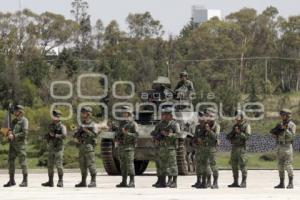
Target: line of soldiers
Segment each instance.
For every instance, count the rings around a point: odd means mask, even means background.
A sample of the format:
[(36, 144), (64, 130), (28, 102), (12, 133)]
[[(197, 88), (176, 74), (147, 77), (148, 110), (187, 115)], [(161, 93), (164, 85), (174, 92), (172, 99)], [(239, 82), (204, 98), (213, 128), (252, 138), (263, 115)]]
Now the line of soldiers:
[[(220, 126), (216, 119), (216, 111), (212, 109), (206, 109), (206, 112), (199, 112), (199, 122), (195, 129), (193, 142), (195, 147), (196, 155), (196, 166), (197, 182), (191, 187), (200, 188), (210, 188), (215, 189), (219, 188), (218, 183), (219, 174), (217, 164), (217, 154), (219, 143)], [(176, 157), (177, 143), (180, 136), (180, 126), (173, 116), (174, 111), (172, 107), (167, 107), (162, 110), (161, 120), (152, 132), (153, 141), (157, 148), (157, 158), (156, 162), (157, 170), (157, 181), (152, 187), (163, 188), (168, 187), (173, 188), (177, 187), (178, 166)], [(92, 107), (86, 106), (81, 109), (81, 124), (74, 135), (78, 142), (80, 171), (82, 179), (75, 187), (96, 187), (96, 179), (95, 148), (98, 135), (95, 124), (91, 119), (92, 111)], [(124, 120), (120, 121), (116, 129), (116, 144), (118, 147), (118, 152), (122, 177), (122, 182), (115, 187), (135, 187), (135, 181), (134, 156), (136, 143), (138, 136), (138, 126), (134, 120), (133, 111), (130, 107), (124, 105), (122, 113)], [(8, 187), (16, 185), (14, 177), (15, 173), (15, 160), (18, 156), (23, 175), (23, 180), (19, 187), (27, 187), (28, 183), (28, 176), (26, 160), (26, 143), (28, 132), (28, 121), (24, 115), (24, 107), (18, 104), (14, 109), (14, 118), (11, 129), (8, 133), (9, 145), (8, 163), (9, 173), (9, 182), (3, 186)], [(247, 187), (247, 158), (246, 143), (251, 135), (251, 128), (249, 123), (245, 119), (245, 113), (241, 111), (236, 111), (236, 122), (231, 131), (226, 137), (230, 142), (232, 146), (230, 164), (231, 162), (234, 182), (227, 187)], [(275, 188), (285, 188), (285, 174), (284, 170), (288, 170), (289, 182), (287, 188), (293, 188), (293, 170), (292, 166), (293, 154), (293, 149), (292, 145), (296, 130), (296, 125), (291, 119), (291, 111), (287, 109), (283, 109), (279, 112), (283, 121), (270, 131), (277, 143), (278, 166), (280, 182)], [(48, 143), (48, 181), (41, 185), (47, 187), (54, 187), (54, 167), (57, 167), (59, 181), (58, 179), (57, 187), (63, 187), (63, 163), (64, 141), (67, 135), (67, 131), (60, 119), (62, 114), (60, 110), (54, 110), (52, 114), (52, 122), (49, 127), (49, 132), (45, 137)], [(180, 81), (176, 87), (176, 91), (183, 87), (189, 92), (194, 92), (193, 83), (187, 79), (187, 73), (183, 71), (180, 75)], [(85, 182), (89, 171), (91, 178), (90, 183)], [(242, 176), (241, 184), (239, 184), (239, 170), (241, 170)], [(211, 185), (211, 176), (213, 176), (213, 182)], [(126, 182), (129, 175), (129, 183)]]

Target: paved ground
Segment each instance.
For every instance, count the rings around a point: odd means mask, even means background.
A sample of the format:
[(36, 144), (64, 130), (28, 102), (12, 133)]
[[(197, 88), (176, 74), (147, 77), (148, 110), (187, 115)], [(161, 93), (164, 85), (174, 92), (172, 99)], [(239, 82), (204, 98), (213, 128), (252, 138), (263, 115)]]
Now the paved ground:
[[(31, 173), (29, 178), (30, 182), (29, 188), (18, 188), (20, 187), (6, 188), (0, 187), (0, 195), (1, 199), (10, 200), (15, 200), (19, 199), (26, 200), (39, 200), (43, 199), (60, 200), (73, 200), (86, 199), (91, 200), (95, 199), (100, 200), (111, 200), (116, 199), (129, 200), (150, 200), (154, 199), (159, 200), (177, 200), (181, 199), (185, 200), (194, 199), (210, 199), (232, 200), (235, 199), (239, 200), (246, 199), (254, 199), (258, 200), (273, 199), (280, 200), (287, 199), (291, 200), (295, 199), (299, 200), (300, 194), (300, 179), (295, 178), (295, 184), (296, 186), (294, 190), (274, 190), (273, 187), (277, 182), (277, 171), (249, 171), (248, 189), (228, 189), (227, 186), (232, 180), (230, 171), (220, 171), (220, 190), (204, 190), (194, 189), (189, 186), (195, 182), (195, 176), (185, 176), (178, 179), (179, 183), (177, 189), (159, 189), (151, 188), (152, 183), (156, 180), (155, 176), (149, 173), (144, 176), (140, 176), (136, 178), (136, 189), (116, 189), (114, 186), (120, 181), (120, 177), (114, 176), (100, 175), (97, 177), (98, 187), (91, 189), (90, 188), (76, 189), (72, 186), (80, 180), (80, 175), (77, 173), (65, 173), (65, 188), (44, 188), (40, 187), (41, 182), (45, 181), (48, 176), (44, 173)], [(8, 180), (8, 175), (0, 173), (0, 185), (4, 184)], [(21, 175), (18, 174), (16, 178), (18, 184), (21, 180)], [(295, 172), (296, 177), (300, 177), (300, 171)]]

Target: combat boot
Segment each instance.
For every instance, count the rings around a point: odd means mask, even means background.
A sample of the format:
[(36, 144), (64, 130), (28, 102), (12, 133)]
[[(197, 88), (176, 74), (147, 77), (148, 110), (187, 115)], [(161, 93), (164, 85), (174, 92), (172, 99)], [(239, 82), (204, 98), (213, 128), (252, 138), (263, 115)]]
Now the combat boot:
[(239, 188), (240, 186), (238, 182), (238, 177), (234, 177), (234, 182), (230, 185), (227, 186), (230, 188)]
[(160, 188), (166, 188), (167, 187), (166, 180), (166, 176), (162, 176), (161, 175), (160, 180), (159, 184), (155, 187)]
[(172, 176), (168, 176), (167, 188), (168, 187), (172, 184)]
[(160, 180), (160, 176), (157, 176), (157, 180), (156, 183), (153, 184), (152, 187), (157, 187), (158, 183), (159, 185)]
[(119, 188), (126, 187), (127, 187), (127, 175), (123, 176), (122, 177), (122, 182), (119, 184), (115, 186)]
[(12, 174), (9, 174), (9, 181), (3, 186), (5, 187), (9, 187), (17, 185), (16, 184), (14, 177), (14, 173), (10, 173)]
[(201, 184), (201, 176), (197, 176), (197, 180), (195, 184), (190, 187), (199, 187)]
[(293, 183), (293, 176), (289, 176), (289, 182), (287, 187), (285, 188), (289, 189), (293, 189), (294, 188)]
[(284, 178), (280, 178), (280, 183), (276, 186), (273, 188), (278, 189), (284, 189), (285, 187)]
[(247, 176), (244, 175), (242, 178), (242, 181), (240, 187), (242, 188), (246, 188), (247, 186), (247, 181), (246, 183), (247, 180)]
[(211, 189), (218, 189), (219, 188), (218, 185), (218, 175), (214, 175), (216, 176), (213, 176), (214, 181), (213, 179), (213, 186), (212, 184)]
[(23, 174), (23, 179), (21, 184), (19, 184), (19, 187), (27, 187), (28, 185), (28, 175), (27, 174)]
[(173, 176), (172, 183), (167, 187), (173, 188), (177, 188), (177, 176)]
[(207, 178), (207, 187), (210, 188), (211, 188), (212, 184), (211, 183), (211, 175), (208, 175)]
[(48, 174), (48, 182), (47, 182), (40, 184), (44, 187), (53, 187), (54, 186), (53, 179), (53, 174)]
[(75, 185), (75, 187), (79, 188), (80, 187), (87, 187), (86, 178), (86, 176), (82, 176), (82, 178), (81, 182)]
[(59, 175), (59, 179), (57, 185), (57, 187), (63, 187), (63, 175)]
[(195, 188), (202, 189), (206, 189), (207, 187), (207, 177), (208, 176), (204, 175), (202, 177), (202, 183), (197, 187)]
[(135, 182), (134, 178), (136, 178), (132, 175), (131, 174), (130, 179), (128, 186), (130, 188), (135, 188)]
[(91, 181), (89, 185), (88, 183), (88, 187), (91, 188), (96, 187), (96, 173), (95, 175), (91, 175)]

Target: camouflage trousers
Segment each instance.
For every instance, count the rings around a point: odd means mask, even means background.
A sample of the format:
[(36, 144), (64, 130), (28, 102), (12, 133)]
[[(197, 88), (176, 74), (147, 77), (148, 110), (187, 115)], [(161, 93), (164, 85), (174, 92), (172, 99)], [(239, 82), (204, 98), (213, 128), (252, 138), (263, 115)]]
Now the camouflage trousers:
[(178, 176), (178, 169), (176, 155), (177, 157), (176, 148), (171, 148), (168, 146), (160, 146), (159, 149), (159, 160), (158, 164), (159, 168), (158, 173), (159, 176)]
[(239, 176), (239, 169), (241, 170), (242, 174), (242, 176), (247, 176), (247, 164), (248, 158), (246, 153), (246, 149), (243, 147), (233, 147), (231, 151), (231, 155), (230, 162), (232, 168), (233, 176), (234, 177), (238, 178)]
[(91, 176), (95, 176), (97, 174), (96, 167), (95, 158), (95, 154), (93, 145), (89, 144), (81, 144), (79, 147), (79, 162), (81, 174), (83, 177), (87, 177), (88, 169), (89, 171)]
[(23, 175), (24, 174), (28, 174), (26, 158), (26, 145), (24, 144), (18, 145), (14, 144), (10, 144), (9, 148), (8, 159), (8, 166), (10, 175), (15, 173), (15, 161), (18, 156), (18, 158), (19, 164), (22, 170)]
[(63, 174), (63, 157), (64, 147), (58, 148), (54, 148), (50, 146), (48, 149), (48, 162), (47, 160), (48, 168), (48, 173), (50, 174), (54, 174), (54, 167), (58, 168), (57, 169), (57, 172), (59, 176), (62, 176)]
[(196, 149), (196, 172), (197, 176), (205, 175), (203, 174), (209, 175), (213, 174), (214, 176), (218, 176), (218, 169), (216, 159), (217, 154), (217, 150), (215, 148), (207, 147), (201, 147)]
[(122, 176), (133, 176), (135, 175), (134, 160), (134, 153), (135, 153), (134, 149), (124, 149), (121, 147), (119, 147), (119, 151), (118, 151), (120, 166)]
[(293, 159), (293, 148), (291, 144), (287, 145), (279, 145), (277, 148), (277, 149), (278, 169), (280, 178), (284, 178), (285, 174), (285, 169), (287, 172), (289, 177), (293, 177), (293, 165), (292, 167)]

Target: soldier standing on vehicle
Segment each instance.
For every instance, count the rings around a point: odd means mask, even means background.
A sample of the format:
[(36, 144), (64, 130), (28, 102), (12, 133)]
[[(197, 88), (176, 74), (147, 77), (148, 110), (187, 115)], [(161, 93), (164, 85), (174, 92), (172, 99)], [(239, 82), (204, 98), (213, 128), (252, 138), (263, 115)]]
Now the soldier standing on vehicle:
[(188, 73), (185, 71), (184, 71), (180, 73), (180, 80), (177, 84), (174, 90), (176, 94), (176, 99), (185, 100), (191, 100), (191, 95), (195, 94), (194, 86), (192, 81), (188, 80)]
[(50, 124), (49, 131), (50, 132), (45, 135), (45, 139), (47, 140), (48, 146), (47, 150), (48, 152), (48, 158), (47, 162), (48, 168), (48, 178), (49, 178), (48, 182), (42, 184), (42, 186), (47, 187), (53, 187), (54, 185), (53, 179), (54, 175), (54, 166), (56, 166), (58, 174), (59, 179), (57, 185), (57, 187), (63, 187), (63, 159), (64, 145), (64, 141), (67, 135), (67, 131), (66, 128), (61, 121), (60, 118), (62, 114), (60, 110), (54, 110), (52, 113), (52, 123)]
[(98, 136), (95, 124), (91, 119), (92, 112), (92, 108), (88, 106), (86, 106), (81, 109), (81, 122), (82, 124), (79, 128), (74, 135), (74, 137), (78, 140), (79, 146), (79, 162), (82, 179), (80, 183), (76, 184), (75, 187), (86, 187), (87, 185), (86, 181), (87, 175), (89, 170), (91, 177), (91, 181), (88, 187), (96, 187), (96, 179), (97, 171), (96, 173), (95, 153), (95, 149), (97, 137)]
[[(122, 180), (120, 184), (116, 185), (116, 187), (131, 187), (131, 188), (135, 187), (135, 183), (134, 176), (135, 178), (134, 157), (136, 144), (138, 136), (138, 126), (136, 122), (134, 121), (133, 116), (133, 110), (128, 106), (124, 106), (123, 109), (123, 113), (122, 113), (124, 120), (120, 121), (119, 127), (116, 136), (116, 142), (118, 147), (118, 151)], [(130, 179), (129, 184), (127, 184), (127, 178), (129, 175)]]
[(195, 129), (194, 140), (197, 147), (196, 149), (197, 177), (197, 182), (191, 187), (202, 188), (208, 188), (207, 181), (211, 175), (210, 169), (213, 173), (214, 180), (213, 185), (209, 186), (213, 189), (218, 189), (218, 175), (219, 177), (218, 168), (216, 162), (216, 156), (219, 138), (220, 130), (220, 126), (215, 120), (216, 116), (216, 112), (212, 109), (207, 109), (204, 115), (204, 120), (200, 118), (199, 123)]
[(291, 120), (291, 114), (292, 114), (291, 110), (287, 109), (282, 109), (280, 112), (280, 117), (281, 115), (282, 122), (275, 127), (275, 128), (271, 130), (271, 132), (273, 136), (276, 140), (277, 146), (277, 150), (278, 168), (280, 181), (279, 185), (275, 186), (276, 189), (285, 188), (285, 170), (287, 171), (289, 179), (289, 183), (288, 184), (287, 189), (291, 189), (294, 187), (293, 184), (293, 168), (292, 164), (293, 160), (293, 145), (292, 147), (293, 142), (296, 132), (296, 127), (295, 123)]
[[(156, 126), (152, 134), (156, 141), (159, 149), (159, 167), (158, 182), (156, 185), (157, 188), (166, 188), (164, 187), (176, 188), (177, 186), (178, 167), (176, 158), (177, 140), (180, 135), (180, 127), (176, 120), (173, 119), (173, 109), (169, 107), (162, 109), (161, 120)], [(169, 180), (168, 185), (166, 182), (166, 177), (168, 176), (172, 177)]]
[[(242, 111), (237, 111), (235, 121), (236, 119), (236, 123), (233, 127), (232, 131), (226, 136), (227, 140), (229, 140), (232, 146), (230, 163), (231, 163), (234, 181), (231, 185), (228, 185), (228, 187), (239, 187), (246, 188), (247, 184), (247, 160), (248, 160), (246, 152), (246, 143), (249, 138), (250, 138), (251, 134), (251, 129), (250, 124), (247, 123), (245, 119), (245, 113)], [(242, 174), (242, 181), (240, 186), (239, 184), (239, 169), (241, 170)]]
[(6, 187), (10, 187), (16, 185), (14, 177), (15, 173), (15, 160), (18, 156), (19, 160), (19, 163), (22, 169), (23, 179), (22, 183), (18, 186), (23, 187), (27, 187), (28, 183), (28, 175), (26, 159), (26, 143), (28, 132), (28, 128), (29, 124), (27, 119), (24, 115), (24, 107), (20, 105), (16, 105), (14, 108), (14, 115), (15, 117), (12, 122), (12, 126), (10, 131), (8, 132), (9, 146), (8, 160), (9, 174), (9, 178), (10, 176), (8, 183), (3, 186)]

